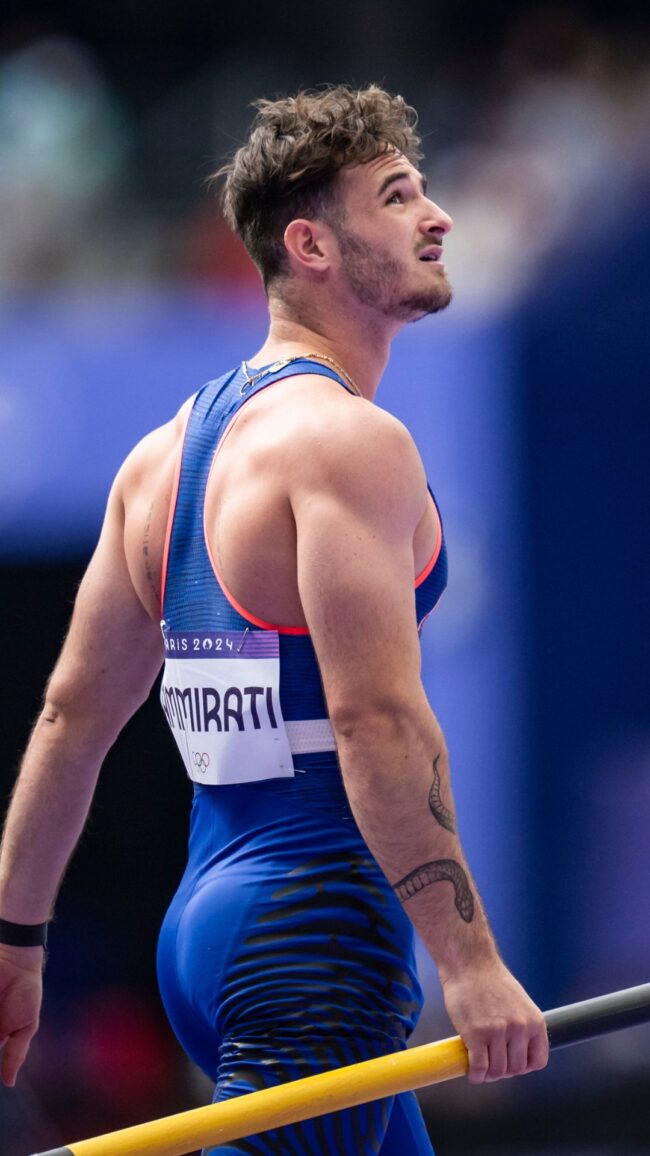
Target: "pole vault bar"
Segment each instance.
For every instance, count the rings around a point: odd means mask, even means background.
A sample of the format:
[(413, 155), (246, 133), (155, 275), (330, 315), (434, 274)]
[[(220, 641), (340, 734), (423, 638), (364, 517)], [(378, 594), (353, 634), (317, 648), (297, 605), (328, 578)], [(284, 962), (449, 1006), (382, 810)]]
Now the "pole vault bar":
[[(97, 1137), (44, 1153), (39, 1156), (182, 1156), (199, 1148), (212, 1146), (407, 1091), (453, 1079), (466, 1073), (468, 1065), (466, 1049), (459, 1036), (338, 1069)], [(650, 1021), (650, 983), (545, 1012), (551, 1049), (557, 1049)]]

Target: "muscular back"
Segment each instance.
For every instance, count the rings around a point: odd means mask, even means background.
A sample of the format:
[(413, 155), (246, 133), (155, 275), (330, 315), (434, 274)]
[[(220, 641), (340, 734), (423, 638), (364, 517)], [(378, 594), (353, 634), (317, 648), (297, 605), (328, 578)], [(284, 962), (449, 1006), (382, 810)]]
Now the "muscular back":
[[(354, 488), (372, 485), (372, 479), (354, 475), (363, 468), (363, 452), (373, 438), (379, 443), (396, 431), (402, 439), (406, 433), (398, 422), (368, 401), (348, 395), (332, 380), (315, 376), (289, 378), (255, 395), (240, 411), (219, 446), (208, 483), (205, 513), (206, 532), (212, 554), (227, 589), (244, 608), (264, 621), (299, 626), (307, 625), (299, 590), (295, 503), (328, 488), (328, 475), (340, 456)], [(123, 466), (120, 483), (124, 512), (124, 539), (127, 564), (135, 590), (148, 615), (157, 623), (160, 618), (160, 587), (169, 510), (190, 400), (173, 420), (144, 439)], [(423, 569), (435, 548), (438, 529), (421, 468), (414, 491), (413, 576)]]

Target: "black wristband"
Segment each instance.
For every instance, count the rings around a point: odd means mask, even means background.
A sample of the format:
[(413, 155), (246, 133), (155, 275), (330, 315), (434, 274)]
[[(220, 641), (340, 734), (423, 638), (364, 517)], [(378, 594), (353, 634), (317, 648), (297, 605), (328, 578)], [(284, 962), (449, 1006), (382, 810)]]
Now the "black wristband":
[(0, 944), (22, 947), (34, 947), (39, 946), (46, 947), (47, 941), (48, 922), (37, 924), (22, 924), (13, 922), (0, 918)]

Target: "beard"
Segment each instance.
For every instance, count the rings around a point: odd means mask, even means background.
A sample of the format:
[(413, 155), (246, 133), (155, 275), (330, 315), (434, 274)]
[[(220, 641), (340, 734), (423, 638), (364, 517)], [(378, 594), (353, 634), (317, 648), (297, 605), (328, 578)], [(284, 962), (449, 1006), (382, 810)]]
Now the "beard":
[(445, 273), (438, 274), (430, 286), (416, 290), (408, 290), (409, 274), (407, 266), (380, 246), (371, 247), (345, 225), (338, 221), (335, 230), (348, 283), (358, 301), (393, 319), (405, 322), (415, 321), (446, 308), (452, 299), (452, 290)]

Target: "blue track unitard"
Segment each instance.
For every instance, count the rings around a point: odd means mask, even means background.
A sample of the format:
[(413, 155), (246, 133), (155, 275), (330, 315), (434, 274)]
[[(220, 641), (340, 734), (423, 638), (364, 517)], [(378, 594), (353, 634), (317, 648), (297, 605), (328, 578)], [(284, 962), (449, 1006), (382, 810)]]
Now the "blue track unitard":
[[(297, 373), (325, 375), (348, 387), (338, 375), (319, 362), (303, 360), (271, 366), (250, 386), (241, 368), (207, 384), (197, 393), (187, 424), (175, 497), (172, 502), (163, 603), (163, 627), (168, 639), (224, 640), (233, 658), (241, 645), (279, 647), (279, 710), (291, 740), (291, 764), (276, 778), (240, 772), (237, 781), (201, 782), (208, 752), (190, 750), (195, 738), (228, 729), (226, 697), (234, 730), (240, 701), (212, 690), (167, 686), (162, 703), (183, 754), (183, 739), (194, 785), (187, 868), (165, 918), (159, 939), (158, 966), (161, 994), (173, 1028), (186, 1052), (214, 1081), (216, 1102), (405, 1048), (424, 1001), (415, 966), (412, 924), (359, 832), (347, 800), (333, 742), (316, 737), (330, 728), (315, 652), (307, 630), (263, 623), (236, 603), (217, 574), (203, 534), (203, 508), (208, 477), (217, 446), (240, 407), (260, 390)], [(430, 1156), (433, 1152), (414, 1093), (405, 1094), (221, 1145), (209, 1151), (230, 1156)], [(446, 555), (438, 513), (439, 536), (434, 556), (416, 580), (415, 602), (419, 626), (435, 606), (446, 584)], [(246, 687), (257, 728), (256, 707), (263, 703), (261, 687)]]

